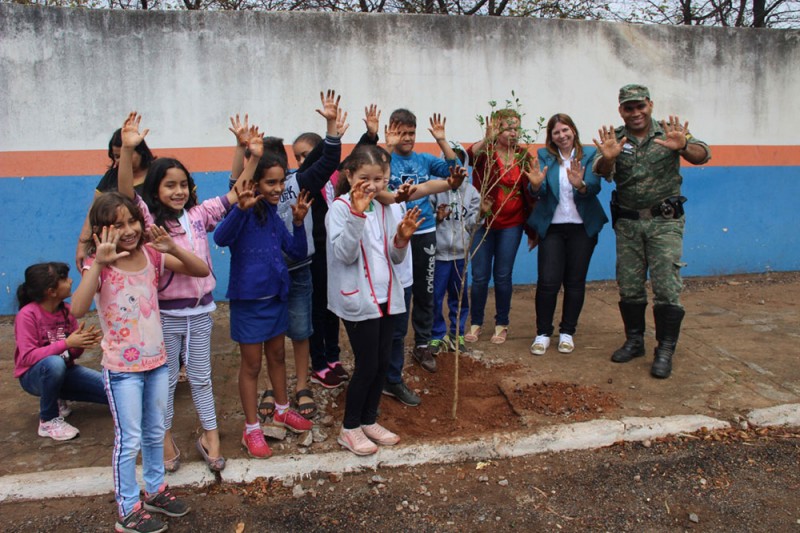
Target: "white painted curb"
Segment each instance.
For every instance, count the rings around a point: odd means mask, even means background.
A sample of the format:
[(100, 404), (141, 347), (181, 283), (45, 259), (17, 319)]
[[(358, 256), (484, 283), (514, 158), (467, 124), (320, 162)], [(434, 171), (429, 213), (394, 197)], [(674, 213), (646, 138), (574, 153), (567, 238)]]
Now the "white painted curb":
[(800, 404), (785, 404), (766, 408), (753, 410), (747, 416), (747, 420), (749, 424), (759, 426), (787, 426), (800, 427)]
[[(374, 456), (359, 457), (345, 451), (278, 456), (267, 460), (237, 459), (229, 460), (223, 473), (225, 482), (249, 482), (259, 477), (282, 479), (300, 478), (322, 472), (352, 472), (384, 466), (393, 467), (515, 457), (550, 452), (599, 448), (621, 441), (639, 441), (681, 433), (690, 433), (702, 428), (721, 429), (731, 427), (727, 422), (700, 415), (681, 415), (665, 417), (645, 418), (625, 418), (619, 421), (601, 420), (547, 427), (535, 433), (518, 432), (500, 433), (470, 440), (456, 439), (442, 442), (381, 448)], [(0, 480), (0, 501), (32, 500), (62, 497), (100, 495), (113, 492), (112, 473), (110, 467), (92, 467), (4, 476)], [(167, 476), (168, 483), (173, 487), (206, 485), (216, 480), (202, 462), (183, 465), (179, 472)], [(800, 406), (794, 405), (794, 415), (800, 417)], [(137, 474), (141, 485), (141, 469), (137, 466)]]

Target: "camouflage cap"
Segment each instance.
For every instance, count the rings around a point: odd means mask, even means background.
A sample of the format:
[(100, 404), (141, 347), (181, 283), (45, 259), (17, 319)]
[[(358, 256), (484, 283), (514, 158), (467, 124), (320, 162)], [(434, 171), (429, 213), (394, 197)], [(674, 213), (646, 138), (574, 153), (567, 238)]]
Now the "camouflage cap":
[(641, 101), (650, 99), (650, 94), (648, 88), (639, 84), (629, 84), (622, 87), (619, 92), (619, 104), (623, 104), (632, 101)]

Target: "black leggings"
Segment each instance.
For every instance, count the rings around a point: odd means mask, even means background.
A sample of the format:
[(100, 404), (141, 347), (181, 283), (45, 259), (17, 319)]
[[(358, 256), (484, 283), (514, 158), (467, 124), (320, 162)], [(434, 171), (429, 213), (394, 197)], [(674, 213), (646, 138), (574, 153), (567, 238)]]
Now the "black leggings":
[(355, 322), (343, 320), (354, 355), (355, 367), (347, 389), (343, 428), (354, 429), (362, 425), (367, 425), (376, 423), (378, 408), (389, 363), (394, 329), (394, 317), (387, 314), (387, 304), (381, 304), (384, 317)]
[(561, 321), (559, 325), (560, 332), (571, 335), (575, 333), (579, 316), (583, 306), (585, 295), (585, 283), (590, 261), (597, 241), (597, 237), (590, 238), (586, 233), (583, 224), (551, 224), (544, 239), (540, 241), (538, 248), (538, 279), (535, 299), (537, 328), (537, 335), (553, 335), (553, 320), (559, 291), (563, 284), (564, 296)]

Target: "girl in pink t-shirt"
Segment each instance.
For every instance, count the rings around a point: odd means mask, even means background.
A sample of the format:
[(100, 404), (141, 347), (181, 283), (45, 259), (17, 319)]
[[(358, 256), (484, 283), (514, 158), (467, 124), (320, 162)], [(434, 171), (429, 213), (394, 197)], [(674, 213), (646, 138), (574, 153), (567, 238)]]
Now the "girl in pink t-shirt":
[[(147, 511), (181, 517), (189, 511), (188, 506), (173, 496), (164, 482), (163, 448), (165, 407), (168, 390), (168, 373), (157, 296), (157, 287), (164, 268), (192, 276), (203, 277), (210, 273), (206, 261), (177, 246), (164, 228), (153, 226), (150, 230), (151, 243), (144, 245), (144, 220), (140, 209), (129, 199), (118, 193), (105, 193), (94, 201), (89, 216), (93, 239), (86, 243), (87, 257), (81, 282), (72, 299), (72, 314), (79, 318), (87, 313), (94, 298), (103, 335), (103, 379), (115, 427), (115, 439), (112, 463), (118, 512), (117, 531), (161, 530), (162, 523)], [(145, 484), (145, 500), (141, 503), (136, 478), (136, 460), (140, 447), (142, 451), (143, 476)]]

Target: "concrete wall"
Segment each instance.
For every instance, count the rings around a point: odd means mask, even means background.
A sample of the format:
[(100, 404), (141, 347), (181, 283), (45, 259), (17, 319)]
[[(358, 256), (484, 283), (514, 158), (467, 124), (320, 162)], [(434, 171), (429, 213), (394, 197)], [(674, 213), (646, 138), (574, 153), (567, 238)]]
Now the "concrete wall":
[[(43, 260), (72, 261), (77, 233), (106, 162), (103, 147), (129, 110), (140, 110), (151, 132), (147, 140), (157, 155), (177, 155), (195, 174), (201, 199), (224, 191), (233, 140), (226, 123), (231, 114), (249, 112), (253, 120), (269, 132), (290, 139), (304, 130), (323, 131), (325, 122), (315, 113), (320, 90), (330, 87), (342, 94), (352, 127), (343, 141), (354, 144), (362, 132), (361, 112), (367, 103), (377, 102), (385, 120), (393, 108), (404, 106), (418, 113), (420, 149), (432, 148), (425, 126), (431, 113), (445, 113), (449, 138), (467, 143), (482, 136), (474, 116), (489, 112), (488, 100), (506, 101), (513, 89), (523, 104), (524, 126), (532, 126), (538, 117), (564, 111), (572, 115), (587, 143), (601, 124), (618, 124), (616, 97), (618, 86), (635, 81), (651, 86), (657, 117), (676, 114), (689, 121), (694, 134), (711, 144), (715, 154), (710, 166), (686, 168), (684, 194), (689, 197), (685, 258), (687, 275), (800, 269), (800, 241), (793, 223), (797, 217), (789, 202), (800, 195), (800, 99), (800, 32), (626, 25), (609, 23), (499, 18), (297, 13), (209, 13), (73, 10), (0, 4), (0, 199), (3, 215), (0, 238), (0, 314), (14, 312), (14, 293), (26, 265)], [(614, 236), (608, 227), (601, 235), (589, 278), (608, 279), (614, 275)], [(514, 282), (535, 282), (535, 253), (519, 252)], [(228, 258), (216, 250), (215, 265), (224, 297)], [(606, 205), (611, 187), (605, 187), (601, 198)]]

